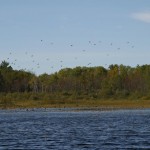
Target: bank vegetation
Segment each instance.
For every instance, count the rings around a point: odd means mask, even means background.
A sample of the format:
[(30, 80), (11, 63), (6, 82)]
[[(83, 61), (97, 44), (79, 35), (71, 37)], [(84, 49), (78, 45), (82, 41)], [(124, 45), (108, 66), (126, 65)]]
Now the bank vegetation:
[(145, 65), (133, 67), (121, 65), (110, 65), (108, 69), (101, 66), (91, 67), (86, 67), (64, 68), (59, 71), (52, 74), (47, 74), (45, 73), (38, 76), (31, 72), (23, 70), (14, 70), (7, 61), (2, 61), (0, 65), (0, 107), (19, 106), (30, 106), (35, 105), (36, 107), (41, 106), (49, 107), (52, 106), (56, 107), (59, 106), (72, 106), (77, 105), (83, 106), (87, 104), (88, 107), (92, 105), (95, 107), (103, 104), (109, 101), (111, 105), (118, 102), (119, 103), (127, 102), (125, 105), (129, 102), (133, 102), (142, 106), (144, 101), (146, 106), (149, 106), (150, 94), (150, 65)]

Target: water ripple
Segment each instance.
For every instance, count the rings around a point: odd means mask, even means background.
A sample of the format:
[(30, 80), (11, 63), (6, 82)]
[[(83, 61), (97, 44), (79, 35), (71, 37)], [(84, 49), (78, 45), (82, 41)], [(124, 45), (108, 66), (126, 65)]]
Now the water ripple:
[(0, 112), (0, 149), (41, 149), (39, 150), (45, 149), (68, 150), (72, 149), (76, 150), (83, 149), (81, 150), (88, 149), (90, 150), (97, 149), (150, 149), (150, 110), (141, 110), (107, 111), (102, 112), (98, 111), (81, 111), (77, 112), (69, 111), (68, 112), (42, 111), (40, 110), (27, 112), (17, 110), (19, 111), (4, 111)]

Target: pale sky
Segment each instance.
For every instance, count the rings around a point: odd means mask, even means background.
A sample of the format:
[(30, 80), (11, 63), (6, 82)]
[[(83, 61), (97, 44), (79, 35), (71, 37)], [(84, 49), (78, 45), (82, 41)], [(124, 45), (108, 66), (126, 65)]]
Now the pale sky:
[(9, 62), (14, 69), (25, 69), (33, 72), (37, 74), (47, 73), (49, 74), (66, 67), (73, 68), (77, 66), (103, 66), (106, 68), (111, 64), (120, 64), (133, 66), (146, 64), (150, 64), (150, 0), (0, 0), (0, 61), (5, 60)]

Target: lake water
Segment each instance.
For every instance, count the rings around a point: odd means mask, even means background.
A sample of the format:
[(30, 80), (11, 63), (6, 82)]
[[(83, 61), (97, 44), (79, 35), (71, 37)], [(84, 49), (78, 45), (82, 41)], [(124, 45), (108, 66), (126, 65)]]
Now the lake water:
[(52, 109), (38, 109), (34, 110), (27, 110), (29, 111), (21, 110), (0, 110), (0, 149), (33, 149), (40, 150), (44, 149), (67, 150), (81, 150), (87, 149), (91, 150), (108, 149), (150, 149), (150, 110), (126, 110), (104, 111), (78, 111), (67, 109), (62, 110)]

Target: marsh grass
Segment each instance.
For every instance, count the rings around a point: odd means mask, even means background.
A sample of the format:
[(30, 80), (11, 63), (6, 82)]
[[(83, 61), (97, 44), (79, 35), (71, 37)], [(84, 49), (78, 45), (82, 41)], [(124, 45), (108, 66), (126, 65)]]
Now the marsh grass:
[(117, 97), (101, 98), (92, 96), (88, 97), (84, 95), (79, 94), (57, 93), (52, 94), (42, 93), (0, 93), (0, 107), (1, 109), (14, 108), (64, 108), (66, 107), (71, 108), (75, 107), (79, 108), (81, 107), (82, 108), (86, 107), (87, 108), (119, 108), (123, 109), (128, 108), (132, 109), (133, 108), (150, 108), (150, 96), (143, 96), (139, 98), (129, 97), (125, 98)]
[(51, 100), (41, 99), (35, 100), (31, 99), (27, 100), (23, 99), (24, 100), (19, 100), (1, 99), (0, 102), (0, 108), (3, 109), (7, 109), (24, 108), (90, 108), (106, 108), (123, 109), (127, 109), (150, 108), (150, 101), (148, 100), (126, 100), (122, 99), (118, 100), (111, 99), (89, 100), (84, 99), (82, 100), (68, 100), (60, 99), (62, 100), (57, 99)]

